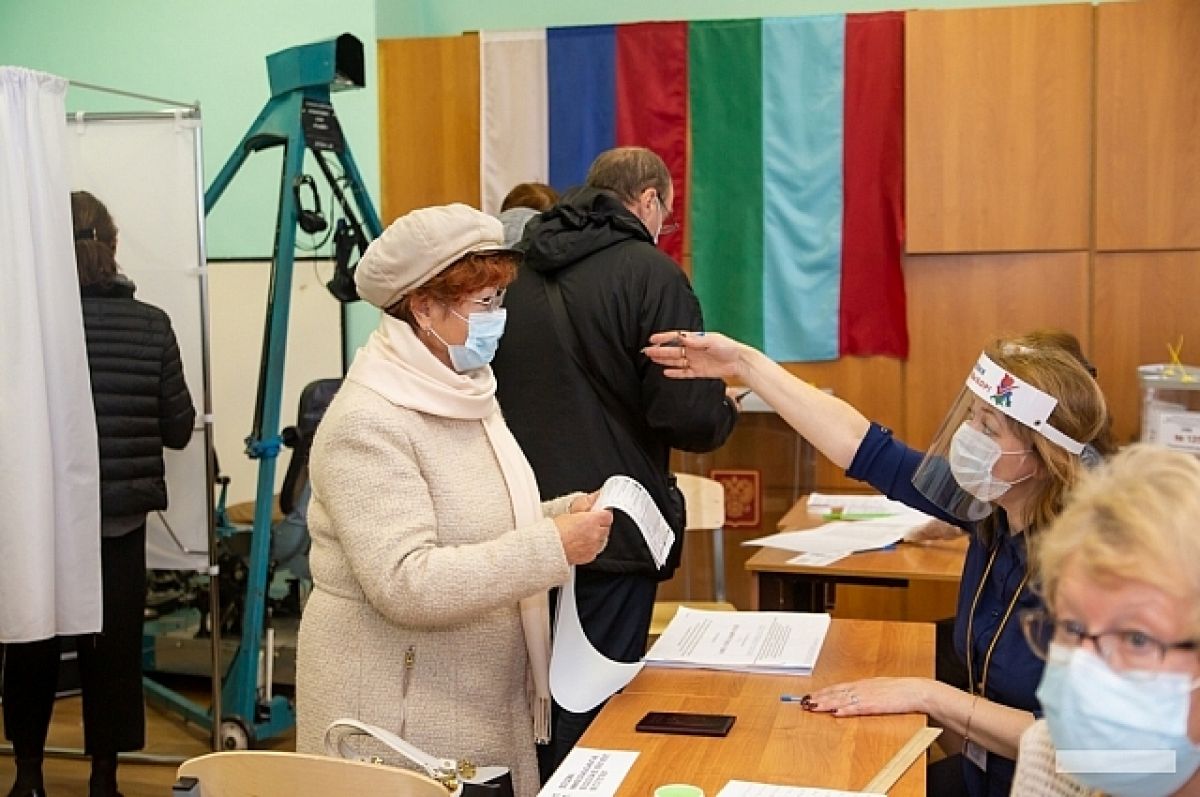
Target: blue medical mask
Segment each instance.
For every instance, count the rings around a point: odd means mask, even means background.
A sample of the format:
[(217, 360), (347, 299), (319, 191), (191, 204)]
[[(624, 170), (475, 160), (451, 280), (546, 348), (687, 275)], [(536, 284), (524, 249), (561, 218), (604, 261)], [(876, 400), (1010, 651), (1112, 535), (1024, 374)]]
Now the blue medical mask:
[(446, 346), (454, 370), (459, 373), (476, 370), (489, 364), (494, 357), (505, 328), (507, 313), (506, 309), (500, 308), (484, 312), (471, 312), (468, 317), (464, 317), (452, 308), (447, 308), (456, 316), (468, 323), (468, 336), (464, 344), (449, 344), (430, 327), (428, 331)]
[[(1102, 765), (1125, 764), (1128, 769), (1138, 768), (1141, 750), (1157, 760), (1166, 750), (1174, 755), (1174, 772), (1070, 772), (1070, 776), (1089, 787), (1117, 797), (1164, 797), (1175, 792), (1200, 769), (1200, 750), (1187, 735), (1192, 690), (1200, 687), (1200, 679), (1176, 672), (1113, 671), (1099, 656), (1083, 648), (1069, 648), (1051, 643), (1043, 678), (1036, 694), (1042, 706), (1056, 751), (1067, 769), (1087, 768), (1075, 765), (1078, 751), (1106, 751), (1095, 755)], [(1150, 768), (1148, 760), (1142, 763), (1142, 769)]]

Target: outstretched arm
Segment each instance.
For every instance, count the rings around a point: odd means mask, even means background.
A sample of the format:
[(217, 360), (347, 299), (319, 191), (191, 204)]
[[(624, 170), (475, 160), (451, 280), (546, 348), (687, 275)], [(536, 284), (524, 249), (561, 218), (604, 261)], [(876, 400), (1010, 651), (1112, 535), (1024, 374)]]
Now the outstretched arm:
[(870, 426), (869, 421), (851, 405), (805, 382), (754, 348), (719, 334), (680, 331), (656, 333), (650, 337), (650, 345), (643, 350), (650, 359), (662, 366), (667, 377), (681, 379), (710, 377), (739, 379), (777, 411), (783, 419), (822, 453), (841, 468), (848, 468)]

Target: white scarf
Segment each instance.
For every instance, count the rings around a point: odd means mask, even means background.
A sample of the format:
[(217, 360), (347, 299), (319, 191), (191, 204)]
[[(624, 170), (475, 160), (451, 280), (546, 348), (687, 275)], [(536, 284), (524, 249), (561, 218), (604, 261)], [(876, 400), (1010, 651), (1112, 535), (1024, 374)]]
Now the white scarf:
[[(516, 528), (532, 525), (542, 518), (541, 502), (535, 476), (521, 449), (503, 419), (495, 396), (496, 382), (490, 366), (463, 374), (456, 373), (433, 355), (406, 322), (384, 315), (380, 324), (357, 355), (346, 378), (370, 389), (396, 405), (439, 417), (481, 421), (508, 487)], [(545, 744), (550, 738), (550, 691), (549, 687), (550, 631), (548, 592), (541, 592), (520, 600), (521, 617), (528, 653), (532, 686), (530, 698), (535, 741)]]

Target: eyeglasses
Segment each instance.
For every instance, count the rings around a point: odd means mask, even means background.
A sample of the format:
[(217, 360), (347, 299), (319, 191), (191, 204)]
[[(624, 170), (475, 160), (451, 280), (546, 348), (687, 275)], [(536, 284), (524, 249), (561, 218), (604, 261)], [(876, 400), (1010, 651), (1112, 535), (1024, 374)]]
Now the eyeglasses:
[(678, 232), (680, 225), (669, 220), (673, 217), (673, 212), (667, 207), (661, 196), (656, 194), (656, 197), (662, 210), (662, 218), (663, 222), (659, 232), (659, 236), (668, 235)]
[(1114, 630), (1091, 634), (1078, 622), (1058, 619), (1046, 609), (1032, 609), (1022, 613), (1020, 618), (1022, 630), (1033, 652), (1043, 659), (1047, 658), (1050, 643), (1073, 649), (1081, 646), (1085, 640), (1091, 641), (1100, 657), (1115, 670), (1160, 670), (1168, 652), (1174, 650), (1200, 650), (1200, 642), (1190, 640), (1167, 643), (1139, 630)]
[(481, 298), (468, 299), (469, 303), (477, 305), (490, 312), (500, 309), (502, 307), (507, 288), (501, 288), (493, 296)]

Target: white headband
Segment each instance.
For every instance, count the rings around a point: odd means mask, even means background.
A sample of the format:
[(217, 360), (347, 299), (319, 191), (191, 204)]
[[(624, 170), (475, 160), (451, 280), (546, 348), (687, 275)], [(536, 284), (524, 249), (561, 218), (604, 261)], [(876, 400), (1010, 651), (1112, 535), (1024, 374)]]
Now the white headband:
[(1047, 439), (1073, 454), (1080, 455), (1085, 445), (1073, 439), (1049, 424), (1048, 419), (1058, 403), (1057, 399), (1011, 374), (997, 365), (985, 354), (981, 354), (976, 364), (967, 377), (965, 384), (979, 398), (1001, 412), (1037, 432)]

